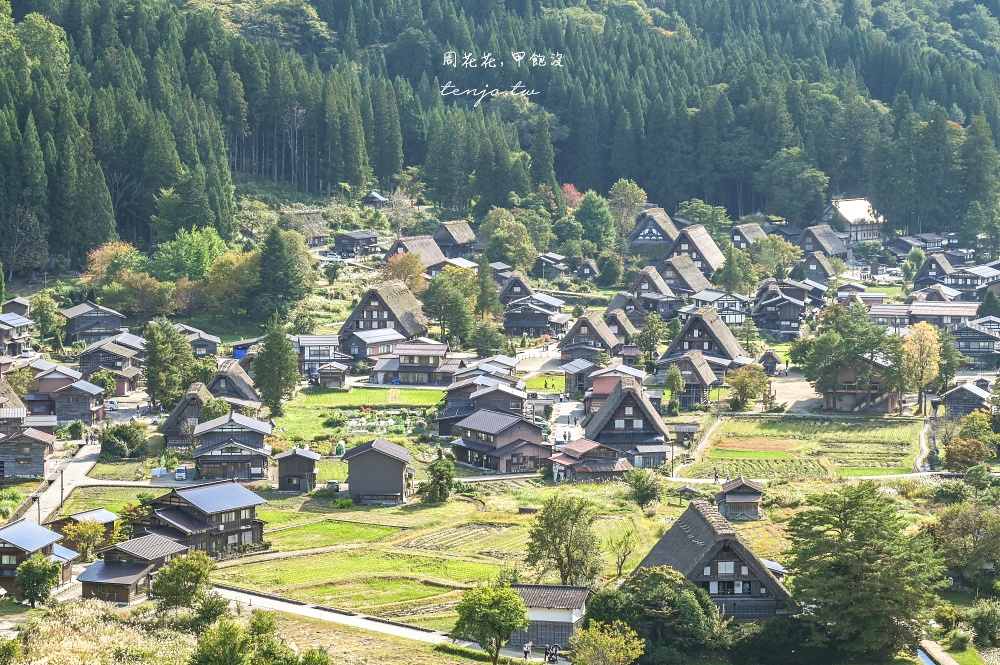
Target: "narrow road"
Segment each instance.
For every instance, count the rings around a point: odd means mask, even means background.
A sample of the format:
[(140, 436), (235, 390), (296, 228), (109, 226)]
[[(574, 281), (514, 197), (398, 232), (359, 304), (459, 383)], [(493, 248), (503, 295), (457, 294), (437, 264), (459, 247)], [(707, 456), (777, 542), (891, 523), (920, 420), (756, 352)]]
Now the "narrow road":
[(503, 474), (476, 476), (460, 477), (455, 478), (456, 481), (464, 483), (479, 483), (510, 480), (535, 479), (542, 477), (540, 473), (517, 473), (513, 474)]
[(100, 452), (100, 445), (95, 443), (83, 446), (75, 457), (61, 461), (52, 471), (48, 477), (54, 481), (40, 496), (24, 516), (29, 520), (38, 523), (44, 523), (50, 514), (57, 510), (62, 502), (62, 498), (69, 495), (73, 488), (92, 483), (87, 475), (97, 462)]

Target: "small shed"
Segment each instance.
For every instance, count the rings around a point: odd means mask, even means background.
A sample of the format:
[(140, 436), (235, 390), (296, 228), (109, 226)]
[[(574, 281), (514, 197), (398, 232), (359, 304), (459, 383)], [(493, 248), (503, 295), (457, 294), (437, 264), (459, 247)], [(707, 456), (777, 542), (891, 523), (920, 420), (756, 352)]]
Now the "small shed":
[(675, 439), (680, 443), (685, 443), (693, 440), (697, 434), (699, 427), (697, 424), (676, 424), (674, 428)]
[(593, 259), (587, 258), (582, 261), (575, 275), (582, 281), (592, 281), (598, 277), (600, 273), (595, 261)]
[(145, 598), (148, 594), (154, 572), (175, 557), (187, 553), (188, 548), (168, 538), (155, 534), (150, 534), (105, 547), (99, 553), (104, 559), (94, 563), (76, 578), (82, 583), (82, 598), (94, 598), (120, 604), (128, 604)]
[(765, 371), (768, 376), (774, 376), (777, 372), (777, 366), (783, 363), (780, 358), (773, 349), (769, 349), (760, 359), (760, 364), (764, 367)]
[(514, 645), (522, 645), (529, 641), (537, 645), (558, 645), (563, 649), (567, 648), (571, 636), (582, 627), (586, 609), (586, 605), (590, 592), (587, 587), (550, 585), (512, 585), (512, 589), (517, 592), (525, 604), (530, 621), (527, 629), (518, 631), (511, 636), (510, 643)]
[(377, 438), (372, 441), (350, 449), (341, 458), (348, 463), (348, 482), (350, 499), (356, 503), (374, 505), (397, 505), (405, 503), (412, 496), (414, 471), (409, 466), (411, 455), (408, 449), (381, 438)]
[(341, 389), (348, 388), (347, 383), (347, 378), (349, 366), (345, 364), (337, 362), (332, 362), (321, 365), (317, 369), (317, 380), (319, 385), (331, 389)]
[(741, 476), (733, 480), (727, 482), (722, 485), (722, 491), (716, 494), (716, 501), (719, 511), (726, 519), (762, 520), (762, 505), (763, 488), (758, 484)]
[(368, 207), (378, 209), (382, 208), (387, 204), (387, 199), (376, 191), (372, 190), (360, 200), (363, 207)]
[(315, 489), (317, 481), (316, 462), (321, 458), (320, 454), (305, 448), (295, 447), (279, 454), (274, 457), (278, 464), (278, 491), (289, 491), (307, 493)]
[(947, 415), (951, 418), (960, 418), (980, 409), (990, 410), (991, 393), (970, 382), (965, 382), (942, 394), (941, 398), (945, 405)]

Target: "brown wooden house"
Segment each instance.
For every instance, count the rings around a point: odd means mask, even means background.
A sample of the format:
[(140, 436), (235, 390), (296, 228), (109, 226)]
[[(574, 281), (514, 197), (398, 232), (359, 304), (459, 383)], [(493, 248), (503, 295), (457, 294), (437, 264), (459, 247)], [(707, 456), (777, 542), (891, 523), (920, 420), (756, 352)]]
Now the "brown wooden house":
[(581, 438), (566, 444), (550, 458), (554, 482), (567, 481), (588, 481), (617, 479), (633, 468), (632, 464), (626, 459), (620, 451), (585, 438)]
[(472, 251), (477, 239), (475, 233), (471, 228), (468, 222), (463, 220), (439, 223), (432, 236), (443, 254), (448, 258), (455, 258), (464, 256)]
[(256, 507), (268, 502), (234, 480), (223, 480), (191, 487), (177, 488), (149, 504), (151, 513), (133, 522), (133, 532), (136, 537), (148, 534), (157, 534), (194, 550), (203, 551), (212, 555), (239, 546), (256, 546), (263, 542), (263, 522), (256, 517)]
[(709, 305), (698, 309), (690, 316), (673, 342), (657, 363), (657, 374), (661, 373), (662, 369), (668, 365), (672, 359), (681, 356), (687, 351), (696, 350), (700, 351), (718, 378), (722, 378), (728, 368), (753, 362), (728, 327), (723, 322), (714, 308)]
[(408, 449), (381, 438), (377, 438), (372, 441), (347, 450), (342, 459), (348, 463), (348, 489), (351, 500), (358, 504), (381, 505), (398, 505), (406, 503), (413, 493), (414, 470), (410, 467), (411, 454)]
[(608, 357), (615, 357), (620, 350), (621, 344), (600, 315), (596, 312), (587, 312), (577, 320), (558, 345), (561, 361), (565, 363), (577, 359), (588, 360), (596, 363), (602, 351), (607, 353)]
[(65, 534), (64, 530), (68, 525), (75, 524), (85, 521), (94, 521), (100, 523), (104, 528), (104, 543), (111, 542), (117, 521), (121, 519), (120, 516), (104, 508), (95, 508), (65, 516), (51, 521), (45, 526), (64, 536), (63, 545), (71, 549), (76, 549), (78, 544)]
[(754, 520), (762, 520), (762, 506), (763, 488), (758, 484), (741, 476), (735, 479), (724, 483), (721, 490), (715, 497), (718, 509), (721, 515), (727, 519)]
[(682, 409), (688, 409), (696, 405), (706, 405), (710, 403), (711, 387), (718, 382), (718, 378), (700, 350), (688, 350), (681, 355), (667, 358), (657, 364), (657, 372), (664, 375), (668, 372), (671, 365), (677, 365), (684, 380), (684, 389), (682, 393), (676, 396)]
[(828, 224), (819, 224), (804, 229), (798, 240), (797, 244), (807, 255), (815, 251), (819, 251), (829, 258), (839, 258), (843, 260), (847, 260), (848, 250), (844, 242)]
[(202, 477), (250, 480), (267, 479), (272, 447), (264, 443), (266, 437), (274, 430), (271, 424), (233, 412), (224, 416), (198, 424), (194, 429), (195, 448), (193, 455), (199, 473)]
[(82, 341), (88, 344), (117, 335), (121, 332), (125, 316), (117, 311), (88, 301), (61, 311), (62, 315), (66, 318), (65, 330), (67, 344)]
[(56, 390), (52, 396), (55, 404), (55, 412), (58, 423), (69, 423), (75, 420), (81, 420), (85, 425), (92, 426), (104, 420), (104, 389), (86, 381), (80, 380)]
[(76, 578), (82, 585), (82, 599), (93, 598), (122, 605), (126, 605), (146, 598), (149, 594), (153, 573), (175, 557), (185, 555), (188, 551), (187, 547), (172, 540), (156, 534), (150, 534), (109, 546), (99, 551), (101, 558)]
[(638, 330), (629, 318), (623, 309), (618, 308), (605, 312), (604, 320), (610, 330), (622, 345), (628, 344), (638, 332)]
[(447, 257), (430, 235), (398, 238), (389, 248), (385, 256), (386, 263), (395, 254), (412, 253), (419, 257), (423, 270), (427, 270), (431, 266), (445, 262)]
[(461, 436), (452, 443), (452, 449), (458, 462), (497, 473), (518, 473), (534, 471), (551, 455), (551, 447), (542, 444), (541, 427), (517, 415), (484, 409), (476, 412), (456, 423), (453, 430)]
[(50, 471), (50, 458), (54, 451), (55, 435), (30, 427), (11, 432), (5, 436), (0, 432), (0, 478), (46, 478)]
[(222, 361), (215, 375), (206, 386), (210, 394), (214, 397), (224, 399), (236, 410), (246, 408), (253, 410), (260, 408), (260, 396), (252, 380), (238, 360), (234, 359), (227, 359)]
[(582, 260), (576, 272), (576, 276), (582, 281), (592, 281), (599, 277), (600, 273), (595, 261), (591, 258), (587, 258)]
[(396, 344), (392, 353), (378, 357), (371, 371), (371, 383), (398, 385), (417, 385), (438, 386), (450, 384), (454, 373), (465, 365), (460, 358), (448, 358), (449, 348), (447, 344), (422, 339)]
[(690, 504), (639, 565), (643, 567), (669, 566), (706, 591), (726, 617), (765, 617), (788, 613), (792, 603), (790, 593), (762, 559), (753, 552), (748, 544), (714, 506), (703, 500), (694, 500)]
[(201, 421), (201, 410), (208, 401), (214, 398), (205, 385), (199, 382), (191, 385), (185, 394), (160, 426), (159, 430), (165, 436), (165, 442), (168, 447), (181, 447), (194, 445), (194, 430)]
[(822, 392), (824, 410), (855, 412), (865, 410), (871, 410), (891, 413), (898, 408), (900, 394), (886, 385), (884, 375), (889, 366), (888, 358), (878, 356), (865, 363), (868, 367), (866, 372), (859, 371), (857, 366), (843, 366), (839, 368), (833, 385)]
[(358, 304), (339, 331), (342, 352), (357, 358), (356, 354), (352, 352), (347, 339), (352, 333), (376, 330), (391, 329), (400, 334), (403, 339), (412, 339), (427, 333), (427, 323), (420, 304), (403, 282), (397, 280), (384, 283), (369, 289), (361, 298)]
[(118, 344), (110, 340), (101, 340), (89, 346), (80, 356), (79, 360), (81, 373), (87, 378), (100, 371), (109, 370), (115, 374), (116, 383), (115, 396), (121, 396), (129, 394), (137, 389), (143, 376), (143, 372), (139, 364), (137, 351)]
[(942, 394), (941, 398), (945, 405), (947, 416), (951, 418), (960, 418), (979, 410), (992, 411), (991, 400), (991, 395), (988, 389), (984, 389), (970, 382), (964, 382)]
[(766, 233), (758, 223), (752, 222), (742, 224), (734, 225), (731, 230), (731, 236), (733, 247), (737, 249), (746, 250), (754, 243), (767, 237)]
[(712, 288), (712, 284), (695, 263), (691, 257), (686, 255), (681, 255), (666, 258), (658, 267), (659, 272), (675, 294), (682, 296), (690, 296), (708, 289)]
[(518, 416), (524, 415), (527, 394), (524, 390), (524, 383), (515, 377), (500, 377), (492, 375), (484, 375), (453, 383), (448, 387), (444, 405), (436, 417), (440, 436), (451, 436), (454, 424), (479, 410), (483, 409), (508, 413)]
[(664, 444), (669, 438), (668, 429), (639, 382), (631, 376), (626, 376), (621, 379), (596, 413), (588, 414), (583, 422), (586, 438), (623, 452), (627, 451), (637, 444)]
[(294, 447), (273, 457), (278, 465), (278, 490), (308, 493), (317, 487), (317, 481), (316, 462), (322, 458), (320, 454), (306, 448)]
[(683, 228), (666, 253), (667, 258), (685, 256), (690, 257), (696, 268), (708, 279), (725, 263), (725, 257), (714, 240), (703, 225), (697, 224)]
[(15, 589), (16, 568), (38, 551), (59, 565), (58, 587), (71, 581), (73, 561), (79, 557), (78, 553), (60, 544), (64, 536), (49, 529), (34, 523), (22, 517), (0, 527), (0, 587), (8, 594), (19, 598), (20, 594)]
[(635, 226), (628, 236), (628, 245), (630, 253), (650, 259), (660, 259), (680, 233), (663, 208), (653, 206), (645, 209), (637, 215)]

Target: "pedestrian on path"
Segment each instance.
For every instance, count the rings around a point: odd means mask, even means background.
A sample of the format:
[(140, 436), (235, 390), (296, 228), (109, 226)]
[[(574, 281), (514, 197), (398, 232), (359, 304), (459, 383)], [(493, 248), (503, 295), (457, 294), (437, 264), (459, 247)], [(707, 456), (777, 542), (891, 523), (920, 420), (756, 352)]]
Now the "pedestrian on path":
[(525, 661), (530, 659), (530, 655), (532, 644), (530, 641), (523, 644), (523, 652)]

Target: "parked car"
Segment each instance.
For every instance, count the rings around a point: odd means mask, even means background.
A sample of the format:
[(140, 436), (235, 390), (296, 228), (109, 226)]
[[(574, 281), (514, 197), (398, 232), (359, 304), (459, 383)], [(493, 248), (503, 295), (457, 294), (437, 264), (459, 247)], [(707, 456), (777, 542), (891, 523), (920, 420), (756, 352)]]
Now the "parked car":
[(340, 485), (339, 481), (335, 480), (327, 481), (327, 490), (334, 492), (340, 492)]
[(119, 407), (116, 400), (112, 399), (113, 400), (108, 400), (105, 404), (105, 410), (110, 411), (117, 411)]
[(177, 467), (174, 473), (175, 480), (180, 481), (187, 481), (187, 472), (186, 467)]
[(20, 355), (21, 358), (33, 358), (37, 356), (37, 352), (33, 349), (29, 348), (22, 351)]

